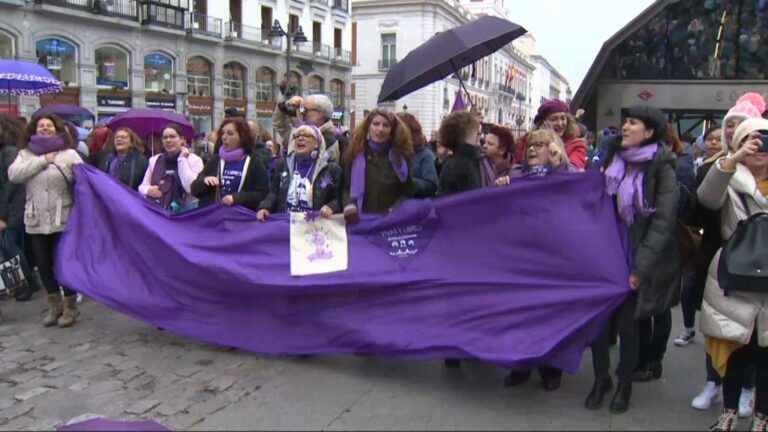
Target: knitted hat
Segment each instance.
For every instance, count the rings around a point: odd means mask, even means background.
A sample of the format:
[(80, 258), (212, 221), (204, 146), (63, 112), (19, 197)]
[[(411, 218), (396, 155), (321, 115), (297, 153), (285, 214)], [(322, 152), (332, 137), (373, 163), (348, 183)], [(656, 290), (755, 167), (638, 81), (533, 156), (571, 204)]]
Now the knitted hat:
[(653, 129), (655, 133), (643, 144), (648, 144), (661, 141), (666, 135), (667, 121), (666, 117), (662, 111), (656, 108), (648, 106), (632, 106), (627, 111), (627, 117), (641, 120), (644, 124), (646, 129)]
[(734, 134), (733, 146), (736, 151), (743, 145), (743, 143), (750, 134), (756, 131), (768, 131), (768, 120), (761, 118), (748, 118), (739, 125)]
[(543, 103), (538, 109), (537, 114), (534, 119), (534, 124), (539, 125), (543, 123), (551, 114), (558, 113), (569, 113), (569, 107), (565, 102), (558, 99), (552, 99)]
[(741, 96), (736, 103), (727, 113), (722, 122), (723, 127), (722, 132), (722, 142), (723, 150), (727, 152), (731, 150), (727, 141), (725, 126), (729, 120), (736, 118), (746, 119), (751, 118), (761, 118), (766, 109), (766, 102), (761, 94), (752, 92), (748, 92)]

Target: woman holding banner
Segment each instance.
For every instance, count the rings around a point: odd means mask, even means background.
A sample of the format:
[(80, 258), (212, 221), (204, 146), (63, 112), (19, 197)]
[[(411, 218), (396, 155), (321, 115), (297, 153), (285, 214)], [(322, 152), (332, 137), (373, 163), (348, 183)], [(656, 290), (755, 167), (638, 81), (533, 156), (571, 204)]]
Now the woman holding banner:
[(295, 129), (292, 139), (295, 144), (295, 150), (280, 162), (275, 172), (268, 195), (258, 206), (257, 218), (263, 222), (272, 213), (319, 211), (321, 216), (326, 217), (342, 212), (341, 199), (343, 184), (343, 168), (334, 162), (330, 161), (320, 129), (311, 124), (304, 124)]
[(192, 195), (200, 199), (200, 206), (211, 204), (219, 200), (226, 206), (240, 205), (255, 211), (263, 198), (267, 195), (269, 188), (269, 181), (267, 171), (259, 159), (251, 156), (254, 141), (247, 123), (242, 118), (231, 117), (224, 120), (219, 127), (217, 135), (221, 140), (217, 155), (213, 155), (197, 178), (190, 186)]
[(178, 125), (171, 123), (164, 128), (162, 134), (162, 142), (164, 151), (152, 157), (149, 161), (149, 167), (146, 172), (142, 183), (138, 189), (140, 194), (158, 204), (167, 210), (173, 211), (196, 204), (197, 200), (191, 193), (191, 184), (203, 169), (204, 165), (202, 159), (194, 154), (186, 147), (182, 129)]
[[(675, 157), (662, 142), (666, 129), (666, 118), (659, 109), (643, 106), (630, 107), (620, 135), (608, 145), (603, 167), (608, 195), (615, 196), (618, 215), (629, 231), (629, 251), (632, 255), (629, 282), (631, 292), (615, 312), (620, 339), (620, 358), (617, 372), (619, 383), (610, 405), (610, 412), (623, 413), (628, 409), (632, 390), (632, 376), (638, 362), (639, 340), (638, 319), (648, 318), (668, 309), (679, 301), (680, 283), (680, 259), (676, 234), (678, 191), (675, 169)], [(592, 345), (595, 381), (592, 389), (585, 401), (586, 409), (597, 409), (602, 405), (605, 395), (614, 385), (610, 377), (609, 332), (607, 328)]]
[(359, 219), (359, 212), (385, 214), (403, 201), (413, 197), (414, 189), (408, 163), (409, 158), (413, 155), (410, 133), (405, 124), (394, 114), (375, 108), (355, 130), (348, 148), (344, 155), (344, 169), (345, 177), (343, 199), (345, 220), (349, 223), (356, 223)]

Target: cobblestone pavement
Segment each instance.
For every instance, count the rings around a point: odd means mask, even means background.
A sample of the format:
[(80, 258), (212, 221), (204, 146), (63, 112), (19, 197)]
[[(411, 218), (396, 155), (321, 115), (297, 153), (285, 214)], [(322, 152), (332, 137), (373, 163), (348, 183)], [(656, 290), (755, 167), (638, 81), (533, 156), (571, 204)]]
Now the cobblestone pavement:
[(134, 320), (88, 300), (81, 306), (81, 319), (72, 329), (42, 328), (41, 322), (45, 305), (40, 293), (29, 303), (0, 302), (7, 321), (0, 325), (0, 430), (50, 430), (65, 423), (98, 415), (120, 420), (153, 419), (174, 430), (271, 429), (315, 430), (450, 429), (498, 430), (525, 429), (635, 430), (639, 429), (704, 430), (715, 418), (720, 407), (701, 413), (689, 408), (690, 400), (703, 383), (703, 340), (687, 348), (669, 347), (663, 379), (652, 383), (635, 384), (631, 410), (622, 415), (610, 415), (606, 408), (595, 412), (582, 409), (583, 400), (591, 385), (591, 363), (587, 354), (578, 375), (564, 377), (561, 390), (549, 393), (541, 389), (537, 375), (520, 388), (508, 389), (501, 385), (506, 372), (501, 368), (476, 362), (463, 362), (461, 369), (446, 369), (440, 361), (416, 361), (356, 356), (322, 356), (306, 358), (267, 357), (196, 342)]

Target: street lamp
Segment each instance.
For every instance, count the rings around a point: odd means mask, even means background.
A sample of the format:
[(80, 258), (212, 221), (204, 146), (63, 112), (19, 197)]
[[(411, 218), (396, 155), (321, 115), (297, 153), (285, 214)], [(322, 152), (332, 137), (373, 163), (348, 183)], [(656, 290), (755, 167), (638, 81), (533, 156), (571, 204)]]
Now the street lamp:
[(290, 80), (290, 58), (292, 41), (295, 43), (303, 43), (308, 41), (308, 40), (301, 26), (299, 26), (297, 31), (293, 32), (288, 32), (283, 29), (279, 21), (276, 19), (268, 34), (270, 38), (276, 38), (285, 36), (287, 40), (286, 59), (286, 76), (288, 89), (291, 85)]

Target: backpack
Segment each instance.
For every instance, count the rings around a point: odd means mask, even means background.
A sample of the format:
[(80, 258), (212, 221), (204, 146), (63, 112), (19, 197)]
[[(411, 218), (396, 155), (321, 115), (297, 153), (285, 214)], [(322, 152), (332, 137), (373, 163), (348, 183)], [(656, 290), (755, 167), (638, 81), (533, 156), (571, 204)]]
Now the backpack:
[(730, 291), (768, 293), (768, 213), (762, 211), (752, 215), (745, 196), (740, 194), (743, 203), (749, 217), (745, 220), (740, 221), (732, 236), (724, 243), (718, 263), (718, 281), (726, 294)]

